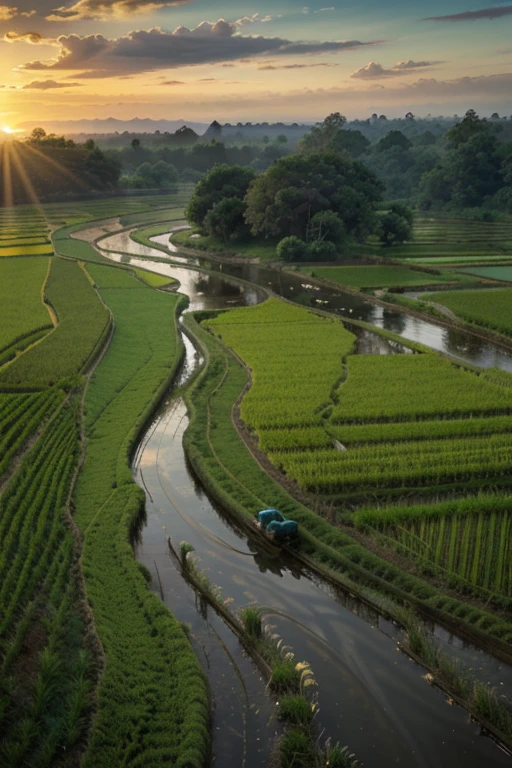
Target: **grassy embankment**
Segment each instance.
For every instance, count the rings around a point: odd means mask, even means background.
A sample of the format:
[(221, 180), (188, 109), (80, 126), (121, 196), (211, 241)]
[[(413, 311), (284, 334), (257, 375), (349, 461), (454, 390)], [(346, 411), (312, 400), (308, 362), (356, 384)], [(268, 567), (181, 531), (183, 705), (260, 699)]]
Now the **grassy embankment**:
[(98, 709), (84, 767), (112, 765), (155, 766), (166, 764), (194, 768), (204, 766), (209, 747), (207, 689), (198, 662), (181, 625), (149, 590), (144, 574), (135, 561), (130, 542), (144, 507), (144, 493), (133, 481), (130, 464), (135, 441), (176, 370), (181, 351), (174, 320), (180, 297), (153, 292), (127, 273), (115, 268), (92, 265), (88, 268), (114, 318), (116, 330), (111, 345), (89, 384), (85, 401), (85, 422), (87, 437), (86, 461), (79, 478), (75, 499), (76, 520), (83, 535), (83, 561), (86, 589), (107, 661), (99, 690)]
[(232, 420), (232, 406), (247, 385), (247, 373), (243, 367), (191, 317), (187, 315), (186, 323), (207, 351), (209, 358), (208, 366), (187, 396), (191, 413), (191, 423), (185, 438), (187, 454), (204, 484), (221, 503), (248, 526), (255, 512), (270, 505), (280, 508), (286, 516), (300, 522), (302, 551), (312, 556), (318, 564), (338, 573), (342, 579), (379, 591), (411, 605), (426, 615), (483, 639), (482, 629), (498, 640), (497, 645), (506, 654), (505, 645), (498, 641), (512, 639), (512, 624), (491, 613), (465, 604), (460, 600), (448, 596), (440, 589), (408, 573), (366, 550), (354, 539), (319, 515), (299, 503), (263, 470), (241, 439)]
[[(2, 385), (13, 392), (0, 394), (0, 474), (5, 480), (0, 502), (0, 760), (4, 765), (37, 768), (77, 765), (90, 712), (94, 674), (86, 610), (82, 606), (78, 565), (79, 547), (69, 515), (68, 500), (79, 459), (79, 409), (76, 397), (65, 396), (71, 380), (78, 384), (83, 366), (100, 342), (108, 315), (80, 267), (53, 258), (46, 290), (59, 320), (57, 328), (15, 360), (0, 368)], [(28, 282), (13, 282), (25, 328), (37, 327), (46, 311), (41, 302), (45, 275), (30, 270), (25, 259), (12, 259)], [(80, 311), (73, 314), (69, 298), (79, 302)], [(39, 279), (39, 306), (33, 296)], [(71, 348), (76, 352), (66, 360), (61, 358)], [(41, 259), (42, 266), (48, 268), (48, 259)], [(32, 395), (23, 390), (38, 388)]]

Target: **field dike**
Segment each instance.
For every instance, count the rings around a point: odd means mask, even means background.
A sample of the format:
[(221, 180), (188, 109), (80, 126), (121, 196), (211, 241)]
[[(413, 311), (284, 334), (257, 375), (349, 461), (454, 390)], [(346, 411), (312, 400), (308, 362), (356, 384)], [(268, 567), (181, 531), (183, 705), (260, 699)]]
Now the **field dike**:
[[(485, 611), (473, 610), (474, 620), (485, 621), (491, 631), (485, 632), (458, 616), (467, 612), (467, 605), (442, 593), (439, 589), (416, 577), (408, 574), (364, 549), (358, 542), (298, 502), (260, 467), (235, 427), (232, 411), (248, 385), (248, 373), (227, 349), (200, 326), (198, 321), (211, 317), (212, 312), (185, 315), (185, 328), (199, 346), (207, 364), (186, 390), (185, 397), (189, 410), (190, 424), (184, 440), (187, 457), (205, 488), (245, 530), (254, 532), (254, 513), (270, 504), (298, 522), (301, 535), (300, 551), (291, 553), (314, 572), (334, 586), (350, 592), (382, 613), (397, 620), (414, 634), (417, 620), (404, 619), (402, 606), (407, 606), (424, 619), (442, 625), (460, 637), (509, 663), (512, 659), (512, 647), (498, 635), (512, 630), (512, 625)], [(415, 656), (427, 667), (432, 660), (431, 651), (424, 648), (422, 654), (415, 652)], [(496, 727), (496, 738), (503, 740), (500, 727)]]

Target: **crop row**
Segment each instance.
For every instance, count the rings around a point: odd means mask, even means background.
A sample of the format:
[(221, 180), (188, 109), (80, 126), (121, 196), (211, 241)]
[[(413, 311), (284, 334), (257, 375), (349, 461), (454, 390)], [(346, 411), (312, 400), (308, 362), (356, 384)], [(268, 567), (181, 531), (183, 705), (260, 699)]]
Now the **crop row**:
[(443, 417), (457, 417), (466, 415), (503, 414), (512, 412), (512, 392), (470, 371), (458, 368), (446, 360), (432, 354), (421, 355), (351, 356), (348, 365), (349, 374), (347, 380), (342, 383), (337, 393), (339, 401), (332, 414), (332, 422), (407, 421)]
[(512, 468), (512, 436), (507, 435), (477, 437), (472, 440), (445, 439), (441, 441), (402, 442), (394, 444), (370, 445), (345, 451), (327, 450), (275, 453), (268, 454), (275, 465), (297, 480), (303, 488), (316, 492), (331, 493), (346, 489), (375, 487), (382, 488), (412, 485), (430, 485), (445, 482), (457, 482), (474, 477), (494, 477), (508, 473)]
[(482, 494), (478, 496), (434, 504), (362, 509), (354, 515), (354, 521), (359, 527), (374, 529), (394, 538), (413, 553), (478, 586), (510, 596), (512, 595), (512, 496)]
[(308, 450), (333, 447), (333, 440), (337, 440), (344, 446), (363, 445), (369, 443), (391, 443), (405, 441), (463, 437), (474, 437), (512, 432), (512, 416), (495, 416), (458, 419), (443, 419), (406, 422), (387, 422), (383, 423), (353, 424), (334, 426), (327, 422), (322, 426), (297, 428), (259, 429), (259, 447), (266, 452), (274, 452)]
[(181, 625), (151, 591), (135, 560), (130, 542), (144, 508), (145, 494), (134, 484), (130, 468), (131, 452), (139, 432), (178, 364), (180, 351), (174, 315), (180, 300), (176, 295), (158, 293), (118, 269), (92, 265), (88, 268), (113, 316), (116, 330), (110, 345), (91, 379), (85, 399), (87, 444), (85, 464), (79, 476), (75, 499), (76, 520), (84, 536), (83, 563), (87, 594), (106, 657), (106, 667), (99, 688), (98, 709), (83, 767), (102, 768), (106, 765), (154, 766), (174, 765), (178, 768), (203, 768), (209, 743), (207, 688), (198, 661)]
[[(64, 397), (64, 393), (60, 390), (47, 390), (40, 393), (21, 395), (18, 400), (13, 400), (11, 410), (2, 409), (0, 413), (0, 478), (7, 469), (13, 458), (30, 436), (34, 435), (46, 417), (54, 410)], [(0, 395), (0, 407), (4, 399), (10, 399), (10, 395)]]
[(13, 628), (22, 615), (24, 606), (33, 597), (38, 584), (44, 578), (48, 565), (62, 538), (64, 530), (62, 512), (77, 457), (77, 434), (72, 411), (66, 406), (56, 417), (41, 440), (26, 458), (21, 468), (0, 499), (0, 605), (1, 609), (0, 636), (5, 637)]
[[(78, 432), (73, 409), (65, 404), (27, 455), (0, 500), (1, 534), (0, 539), (0, 752), (5, 765), (32, 768), (52, 768), (64, 750), (71, 760), (83, 735), (87, 711), (90, 706), (90, 656), (85, 647), (85, 631), (76, 604), (77, 598), (76, 583), (73, 577), (74, 539), (64, 520), (64, 510), (78, 456)], [(55, 391), (29, 398), (51, 404), (60, 401)]]
[(76, 263), (57, 258), (53, 260), (46, 288), (46, 299), (56, 312), (58, 319), (58, 325), (46, 338), (9, 364), (0, 370), (0, 389), (35, 389), (50, 386), (63, 379), (78, 374), (91, 359), (108, 328), (110, 320), (108, 312), (99, 299), (83, 270)]

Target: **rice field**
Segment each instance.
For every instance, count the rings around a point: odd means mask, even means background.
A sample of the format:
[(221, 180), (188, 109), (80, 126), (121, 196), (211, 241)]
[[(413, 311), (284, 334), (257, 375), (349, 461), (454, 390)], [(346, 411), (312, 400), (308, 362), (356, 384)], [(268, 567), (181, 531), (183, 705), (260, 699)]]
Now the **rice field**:
[(23, 389), (37, 389), (51, 386), (63, 379), (79, 374), (92, 358), (109, 326), (110, 318), (106, 309), (99, 299), (86, 274), (77, 263), (54, 258), (51, 267), (45, 290), (46, 300), (56, 313), (57, 325), (43, 340), (0, 369), (0, 390)]
[[(252, 386), (240, 405), (242, 417), (275, 467), (316, 498), (343, 504), (345, 500), (387, 499), (405, 490), (430, 496), (457, 489), (461, 496), (469, 489), (494, 488), (512, 475), (512, 375), (495, 369), (477, 374), (433, 353), (381, 356), (351, 355), (350, 339), (336, 349), (334, 338), (324, 347), (321, 317), (305, 332), (297, 308), (272, 300), (256, 307), (225, 312), (204, 323), (252, 369)], [(454, 586), (468, 585), (502, 597), (512, 597), (511, 498), (488, 496), (491, 513), (471, 498), (456, 502), (426, 503), (420, 506), (373, 506), (354, 512), (355, 524), (380, 537), (381, 544), (393, 543), (408, 555), (433, 565)]]
[(454, 281), (453, 276), (442, 274), (437, 275), (408, 267), (384, 266), (366, 266), (362, 267), (349, 266), (345, 267), (308, 267), (300, 268), (302, 272), (314, 278), (318, 278), (360, 289), (365, 288), (376, 288), (409, 287), (438, 284), (447, 281)]
[(320, 317), (303, 308), (288, 304), (276, 299), (270, 299), (254, 308), (235, 309), (208, 322), (208, 328), (222, 338), (223, 342), (234, 349), (252, 370), (254, 385), (242, 403), (242, 417), (252, 429), (306, 427), (322, 422), (322, 409), (331, 402), (331, 393), (343, 375), (343, 358), (351, 351), (355, 337), (345, 329), (339, 321)]
[(438, 293), (430, 294), (428, 298), (447, 307), (464, 320), (508, 335), (512, 334), (512, 288), (471, 291), (456, 291), (445, 293)]
[(25, 245), (21, 244), (13, 247), (0, 247), (0, 257), (32, 256), (37, 255), (51, 255), (53, 252), (53, 247), (50, 243), (42, 245)]
[(473, 267), (456, 269), (458, 272), (488, 279), (506, 282), (512, 282), (512, 266), (477, 266)]
[(437, 566), (448, 574), (481, 588), (510, 597), (512, 596), (512, 497), (501, 495), (483, 495), (434, 504), (361, 509), (353, 518), (357, 526), (382, 533), (398, 542), (405, 550), (424, 560)]
[(20, 350), (24, 348), (53, 327), (51, 316), (43, 301), (44, 284), (49, 270), (50, 259), (28, 258), (19, 260), (0, 260), (0, 305), (2, 309), (0, 328), (0, 365), (12, 357)]

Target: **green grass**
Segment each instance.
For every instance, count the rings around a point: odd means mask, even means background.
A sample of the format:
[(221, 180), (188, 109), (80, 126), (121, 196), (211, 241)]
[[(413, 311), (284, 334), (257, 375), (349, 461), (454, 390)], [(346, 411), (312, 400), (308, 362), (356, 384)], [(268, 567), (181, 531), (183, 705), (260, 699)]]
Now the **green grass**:
[(23, 245), (4, 247), (0, 243), (0, 257), (32, 256), (33, 255), (51, 255), (53, 252), (53, 248), (51, 244), (35, 245)]
[(83, 562), (87, 593), (106, 656), (106, 669), (100, 684), (98, 708), (83, 768), (102, 768), (106, 765), (158, 766), (166, 764), (190, 768), (203, 768), (208, 748), (208, 695), (200, 667), (182, 627), (150, 590), (134, 559), (130, 540), (144, 507), (144, 493), (133, 481), (130, 466), (131, 454), (141, 429), (176, 369), (181, 349), (176, 332), (175, 314), (180, 297), (151, 290), (135, 278), (118, 269), (91, 265), (89, 269), (113, 315), (116, 329), (111, 345), (89, 384), (85, 403), (87, 442), (86, 462), (79, 478), (76, 496), (76, 520), (84, 536)]
[(447, 307), (463, 319), (472, 323), (506, 334), (512, 334), (512, 316), (511, 312), (512, 300), (512, 288), (471, 291), (462, 291), (430, 294), (428, 298)]
[(58, 326), (39, 343), (0, 370), (0, 389), (34, 389), (47, 387), (63, 379), (76, 375), (91, 361), (108, 329), (110, 320), (108, 312), (102, 304), (83, 270), (74, 262), (54, 257), (46, 287), (46, 299), (53, 306), (58, 318)]
[(14, 355), (16, 350), (25, 347), (24, 339), (43, 329), (49, 329), (53, 327), (50, 315), (42, 300), (43, 288), (49, 266), (49, 259), (28, 258), (26, 259), (12, 259), (0, 261), (0, 364), (5, 361), (6, 353), (10, 347), (9, 354)]
[(175, 233), (172, 239), (173, 243), (200, 250), (216, 252), (226, 255), (237, 255), (252, 259), (258, 259), (262, 261), (266, 261), (277, 260), (276, 251), (276, 243), (270, 243), (263, 241), (254, 241), (231, 243), (225, 243), (211, 236), (207, 236), (201, 235), (197, 237), (197, 230), (187, 230), (187, 231)]
[(363, 267), (303, 267), (300, 271), (313, 277), (327, 280), (356, 288), (369, 288), (418, 286), (441, 283), (450, 280), (450, 276), (442, 275), (435, 275), (406, 267), (384, 266), (365, 266)]

